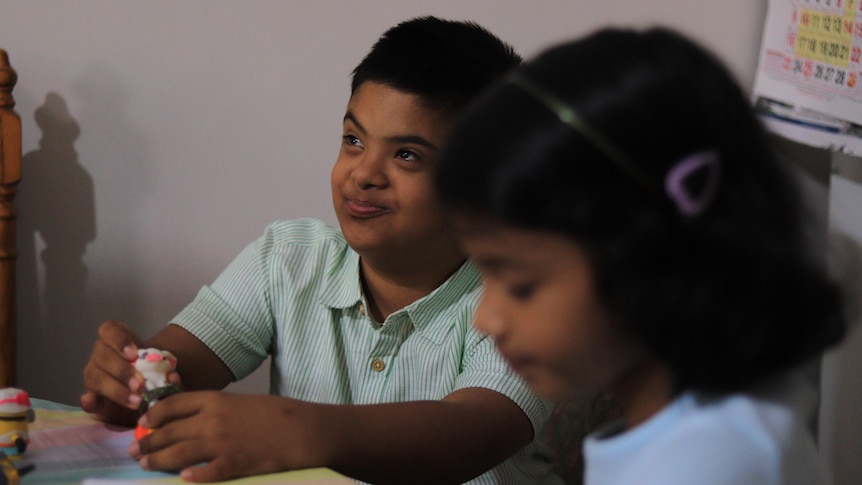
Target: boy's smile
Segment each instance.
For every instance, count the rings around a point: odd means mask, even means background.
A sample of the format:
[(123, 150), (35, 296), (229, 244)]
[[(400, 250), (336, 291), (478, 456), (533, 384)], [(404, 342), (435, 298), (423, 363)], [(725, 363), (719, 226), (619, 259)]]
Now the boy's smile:
[(388, 209), (383, 206), (377, 205), (369, 201), (358, 199), (348, 199), (346, 207), (347, 211), (350, 216), (360, 218), (368, 218), (377, 216), (383, 214), (388, 213)]
[(331, 175), (333, 202), (340, 226), (348, 243), (363, 257), (412, 265), (435, 261), (449, 263), (455, 253), (462, 259), (446, 219), (432, 189), (433, 169), (450, 126), (450, 118), (427, 108), (418, 97), (376, 82), (366, 82), (358, 87), (349, 101), (343, 124), (343, 138), (340, 151)]

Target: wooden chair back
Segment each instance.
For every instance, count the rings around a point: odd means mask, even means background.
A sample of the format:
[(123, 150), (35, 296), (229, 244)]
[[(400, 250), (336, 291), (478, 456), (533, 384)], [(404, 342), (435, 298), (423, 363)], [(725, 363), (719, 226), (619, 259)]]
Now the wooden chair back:
[(14, 109), (15, 103), (11, 92), (17, 81), (17, 75), (10, 65), (7, 52), (0, 48), (0, 388), (11, 387), (16, 384), (16, 261), (18, 253), (16, 242), (16, 229), (17, 209), (13, 203), (21, 176), (22, 144), (21, 119)]

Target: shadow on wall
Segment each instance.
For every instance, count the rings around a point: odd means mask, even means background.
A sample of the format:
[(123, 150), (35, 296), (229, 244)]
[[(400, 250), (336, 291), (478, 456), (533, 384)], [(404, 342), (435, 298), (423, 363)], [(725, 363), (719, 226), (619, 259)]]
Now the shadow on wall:
[(23, 176), (18, 195), (19, 218), (18, 231), (19, 260), (18, 265), (18, 327), (19, 337), (18, 380), (33, 396), (65, 402), (78, 401), (72, 392), (62, 393), (72, 381), (79, 390), (83, 366), (76, 365), (89, 355), (95, 335), (82, 329), (90, 329), (95, 316), (87, 294), (88, 271), (82, 260), (88, 244), (96, 239), (93, 181), (91, 177), (79, 162), (75, 144), (81, 133), (80, 125), (69, 112), (66, 102), (58, 93), (48, 93), (42, 106), (35, 110), (34, 118), (42, 134), (38, 149), (25, 154), (22, 161)]

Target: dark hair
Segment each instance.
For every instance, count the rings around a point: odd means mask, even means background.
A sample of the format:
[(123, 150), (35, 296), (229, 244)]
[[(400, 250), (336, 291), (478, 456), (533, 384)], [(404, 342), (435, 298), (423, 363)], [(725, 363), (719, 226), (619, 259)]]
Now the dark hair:
[(411, 19), (396, 25), (383, 34), (353, 72), (351, 94), (363, 83), (369, 81), (377, 82), (420, 97), (426, 105), (450, 114), (458, 112), (478, 94), (505, 73), (520, 64), (521, 58), (512, 47), (484, 28), (473, 22), (445, 20), (429, 16)]
[[(523, 66), (466, 110), (440, 160), (435, 186), (446, 203), (455, 210), (477, 211), (509, 224), (567, 235), (588, 250), (599, 298), (661, 360), (672, 366), (679, 387), (731, 391), (811, 358), (843, 337), (845, 324), (839, 288), (829, 279), (806, 238), (806, 213), (796, 181), (772, 151), (765, 132), (744, 95), (724, 66), (707, 51), (676, 33), (662, 28), (641, 32), (607, 28), (580, 40), (553, 47)], [(683, 212), (665, 190), (666, 177), (676, 164), (692, 154), (716, 153), (720, 170), (717, 188), (706, 209), (698, 213)], [(704, 193), (703, 169), (686, 178), (689, 193)]]

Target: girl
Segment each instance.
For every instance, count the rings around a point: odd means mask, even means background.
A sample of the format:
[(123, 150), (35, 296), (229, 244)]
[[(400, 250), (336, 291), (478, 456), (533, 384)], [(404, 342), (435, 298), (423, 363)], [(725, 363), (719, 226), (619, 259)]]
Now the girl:
[(584, 444), (587, 484), (816, 484), (827, 480), (800, 412), (816, 398), (798, 377), (798, 368), (841, 340), (846, 326), (840, 291), (824, 272), (806, 237), (806, 217), (795, 181), (774, 154), (745, 96), (719, 61), (686, 38), (661, 28), (643, 32), (609, 29), (551, 49), (518, 69), (462, 117), (440, 162), (436, 180), (438, 192), (453, 210), (461, 244), (483, 271), (486, 286), (474, 325), (492, 337), (511, 365), (538, 394), (551, 399), (572, 398), (610, 389), (621, 408), (623, 421), (591, 435)]

